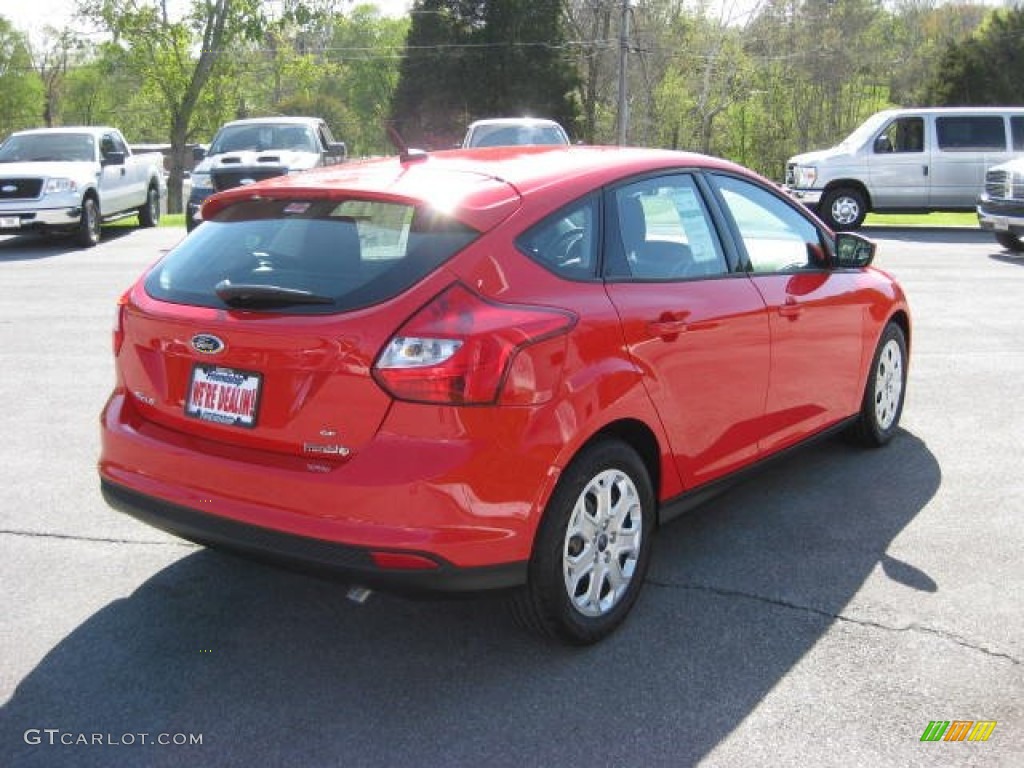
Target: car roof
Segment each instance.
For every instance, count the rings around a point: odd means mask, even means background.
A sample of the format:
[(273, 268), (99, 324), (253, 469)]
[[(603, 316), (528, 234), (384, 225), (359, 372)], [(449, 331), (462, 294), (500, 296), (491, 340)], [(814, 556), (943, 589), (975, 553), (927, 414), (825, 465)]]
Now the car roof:
[(397, 199), (414, 204), (428, 203), (442, 208), (477, 230), (486, 231), (508, 216), (526, 198), (546, 191), (567, 202), (593, 189), (625, 177), (674, 168), (710, 168), (750, 173), (728, 161), (703, 155), (667, 150), (605, 146), (507, 146), (500, 147), (442, 151), (408, 158), (390, 157), (330, 166), (295, 175), (273, 178), (255, 185), (226, 191), (211, 197), (203, 215), (212, 215), (231, 202), (258, 197), (292, 197), (327, 198), (342, 197), (338, 192), (385, 200)]
[(558, 122), (554, 120), (545, 118), (523, 117), (511, 117), (509, 118), (489, 118), (477, 120), (470, 124), (470, 128), (481, 126), (496, 125), (518, 125), (529, 126), (542, 125), (561, 126)]
[(28, 129), (14, 132), (12, 135), (53, 134), (76, 134), (87, 133), (93, 135), (97, 135), (108, 132), (114, 132), (118, 130), (110, 126), (63, 126), (59, 127)]
[(296, 116), (270, 116), (262, 117), (246, 118), (232, 121), (225, 123), (222, 127), (241, 125), (250, 125), (257, 124), (261, 125), (270, 124), (308, 124), (321, 122), (321, 118)]

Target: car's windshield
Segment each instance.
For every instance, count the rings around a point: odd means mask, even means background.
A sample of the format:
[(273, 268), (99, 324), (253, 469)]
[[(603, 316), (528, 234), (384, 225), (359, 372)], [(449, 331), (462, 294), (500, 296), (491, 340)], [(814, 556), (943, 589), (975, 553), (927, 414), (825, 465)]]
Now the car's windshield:
[(13, 135), (0, 146), (0, 163), (29, 162), (89, 162), (95, 160), (95, 138), (89, 133), (58, 133), (56, 134), (33, 134)]
[(566, 136), (558, 126), (550, 125), (497, 124), (476, 126), (472, 132), (469, 141), (469, 146), (476, 147), (508, 146), (523, 145), (564, 145), (568, 143)]
[(272, 149), (311, 152), (317, 151), (313, 135), (309, 126), (292, 124), (247, 124), (223, 127), (210, 147), (209, 154), (218, 154), (243, 151), (263, 151)]
[(846, 148), (855, 149), (874, 139), (874, 136), (889, 119), (892, 115), (884, 113), (878, 113), (869, 118), (841, 142), (838, 146)]

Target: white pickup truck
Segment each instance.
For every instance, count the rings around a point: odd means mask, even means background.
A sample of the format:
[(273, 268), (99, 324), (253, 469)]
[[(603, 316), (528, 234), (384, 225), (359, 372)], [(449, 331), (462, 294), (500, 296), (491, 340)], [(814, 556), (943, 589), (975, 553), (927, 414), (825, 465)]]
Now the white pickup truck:
[(109, 127), (69, 127), (29, 130), (12, 133), (0, 146), (0, 232), (51, 231), (74, 234), (80, 246), (91, 247), (100, 241), (102, 222), (137, 215), (140, 225), (148, 228), (158, 223), (165, 186), (162, 170), (162, 157), (159, 153), (133, 154), (119, 131)]

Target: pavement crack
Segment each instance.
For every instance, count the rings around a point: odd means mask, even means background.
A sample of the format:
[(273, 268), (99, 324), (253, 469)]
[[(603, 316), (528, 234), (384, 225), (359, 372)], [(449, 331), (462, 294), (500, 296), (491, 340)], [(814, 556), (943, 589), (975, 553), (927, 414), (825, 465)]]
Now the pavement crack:
[(960, 635), (949, 631), (914, 623), (902, 626), (896, 626), (825, 610), (785, 600), (747, 592), (693, 583), (680, 583), (647, 578), (645, 582), (653, 586), (668, 589), (680, 589), (710, 593), (724, 597), (742, 598), (801, 612), (820, 616), (829, 620), (848, 623), (889, 632), (906, 632), (928, 634), (954, 643), (966, 649), (997, 659), (1002, 659), (1019, 666), (1022, 662), (1019, 658), (1011, 654), (993, 649), (969, 640)]
[(132, 544), (166, 546), (172, 546), (188, 548), (194, 548), (196, 546), (182, 540), (170, 540), (166, 541), (138, 539), (128, 539), (109, 537), (98, 537), (34, 531), (9, 529), (0, 529), (0, 535), (7, 535), (31, 538), (43, 538), (76, 541), (117, 544)]

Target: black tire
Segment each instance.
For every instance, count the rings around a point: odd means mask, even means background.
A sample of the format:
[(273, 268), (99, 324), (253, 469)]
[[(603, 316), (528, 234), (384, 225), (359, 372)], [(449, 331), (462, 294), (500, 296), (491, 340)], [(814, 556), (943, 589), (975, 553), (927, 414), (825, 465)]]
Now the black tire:
[(147, 191), (146, 201), (139, 209), (139, 223), (141, 227), (154, 227), (158, 225), (160, 217), (160, 198), (158, 188), (154, 185), (150, 185)]
[(861, 226), (868, 212), (866, 198), (862, 193), (853, 188), (837, 188), (826, 193), (819, 206), (819, 212), (822, 219), (833, 231), (840, 231), (855, 230)]
[(897, 431), (905, 399), (908, 361), (905, 336), (901, 327), (894, 322), (890, 322), (884, 330), (876, 348), (866, 382), (860, 412), (851, 432), (857, 442), (870, 447), (879, 447), (889, 442)]
[(80, 220), (75, 236), (77, 244), (83, 247), (93, 247), (99, 243), (101, 236), (101, 228), (102, 222), (99, 208), (96, 199), (90, 195), (83, 199)]
[(996, 241), (1007, 250), (1013, 252), (1024, 252), (1024, 238), (1008, 232), (999, 232), (995, 234)]
[(563, 473), (550, 500), (538, 530), (529, 567), (527, 584), (512, 596), (513, 614), (522, 625), (540, 635), (576, 645), (588, 645), (603, 639), (621, 624), (638, 598), (649, 564), (656, 511), (655, 499), (649, 472), (637, 452), (619, 440), (607, 439), (584, 448)]

